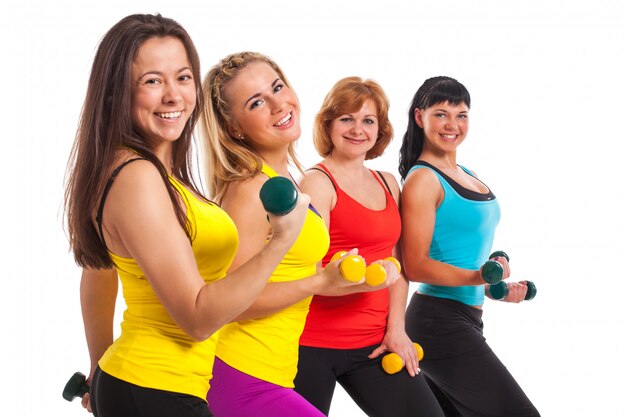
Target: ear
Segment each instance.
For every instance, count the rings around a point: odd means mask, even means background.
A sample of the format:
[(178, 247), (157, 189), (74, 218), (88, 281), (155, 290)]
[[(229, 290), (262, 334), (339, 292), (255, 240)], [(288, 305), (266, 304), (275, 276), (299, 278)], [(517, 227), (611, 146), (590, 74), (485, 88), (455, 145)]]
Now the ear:
[(241, 139), (243, 139), (244, 136), (242, 131), (237, 127), (236, 127), (231, 124), (229, 124), (227, 129), (229, 134), (230, 135), (234, 138)]
[(416, 123), (419, 127), (423, 129), (424, 125), (423, 118), (423, 111), (418, 108), (417, 107), (414, 111), (414, 118)]

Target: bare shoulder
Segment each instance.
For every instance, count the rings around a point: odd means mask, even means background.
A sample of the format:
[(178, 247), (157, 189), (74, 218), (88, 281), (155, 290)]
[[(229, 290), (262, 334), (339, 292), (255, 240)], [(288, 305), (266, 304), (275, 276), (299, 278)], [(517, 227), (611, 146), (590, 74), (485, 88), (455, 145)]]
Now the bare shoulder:
[(426, 199), (439, 200), (440, 196), (443, 191), (437, 175), (430, 169), (424, 168), (422, 169), (417, 169), (408, 174), (403, 185), (402, 196), (402, 202)]
[(308, 169), (304, 174), (299, 184), (302, 190), (306, 193), (308, 193), (312, 190), (327, 190), (332, 191), (334, 188), (332, 183), (330, 179), (326, 173), (321, 171), (317, 169)]
[(132, 205), (153, 205), (155, 200), (164, 199), (169, 200), (169, 198), (164, 180), (156, 166), (152, 163), (146, 160), (139, 159), (128, 163), (116, 172), (114, 170), (114, 179), (107, 199), (112, 199), (121, 203), (125, 202)]
[(268, 178), (265, 174), (259, 173), (253, 177), (242, 181), (238, 181), (230, 183), (222, 199), (221, 204), (222, 208), (238, 223), (250, 220), (265, 219), (266, 214), (260, 199), (259, 194), (261, 188)]
[(396, 178), (392, 173), (384, 171), (379, 171), (391, 189), (394, 193), (399, 192), (400, 188), (398, 184), (398, 182)]

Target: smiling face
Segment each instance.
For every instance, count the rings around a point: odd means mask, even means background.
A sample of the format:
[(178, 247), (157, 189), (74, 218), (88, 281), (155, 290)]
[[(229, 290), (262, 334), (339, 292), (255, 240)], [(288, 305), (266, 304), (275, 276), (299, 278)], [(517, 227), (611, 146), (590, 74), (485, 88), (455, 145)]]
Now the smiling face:
[(240, 70), (238, 74), (226, 84), (224, 90), (230, 113), (230, 133), (235, 137), (245, 140), (258, 151), (285, 147), (299, 138), (301, 133), (299, 102), (294, 92), (286, 84), (272, 67), (265, 62), (260, 61), (249, 64)]
[(375, 145), (378, 136), (379, 126), (376, 106), (372, 100), (366, 100), (358, 111), (341, 115), (332, 121), (329, 128), (329, 135), (333, 145), (332, 155), (342, 154), (346, 156), (362, 156), (364, 159), (367, 152)]
[(458, 146), (462, 143), (467, 134), (469, 126), (469, 107), (464, 103), (454, 106), (447, 102), (436, 104), (423, 110), (415, 109), (415, 121), (424, 131), (425, 140), (424, 143), (424, 149), (438, 150), (444, 152), (455, 151)]
[(147, 39), (138, 50), (137, 56), (132, 66), (132, 116), (135, 126), (154, 147), (177, 140), (181, 135), (185, 126), (195, 107), (196, 101), (196, 89), (191, 67), (184, 47), (181, 41), (173, 37)]

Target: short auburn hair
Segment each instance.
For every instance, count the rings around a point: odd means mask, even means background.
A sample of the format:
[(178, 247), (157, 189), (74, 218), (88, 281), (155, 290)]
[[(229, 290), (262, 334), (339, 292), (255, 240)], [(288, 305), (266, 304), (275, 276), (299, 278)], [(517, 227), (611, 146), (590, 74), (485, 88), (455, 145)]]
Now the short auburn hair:
[(362, 78), (354, 76), (341, 79), (335, 84), (325, 98), (321, 107), (315, 119), (313, 134), (314, 145), (318, 153), (323, 157), (328, 156), (334, 148), (329, 134), (331, 123), (340, 116), (358, 111), (367, 100), (372, 100), (376, 107), (379, 129), (376, 144), (366, 155), (366, 159), (373, 159), (381, 155), (390, 142), (393, 136), (393, 129), (388, 117), (389, 101), (382, 87), (376, 82), (370, 79), (363, 80)]

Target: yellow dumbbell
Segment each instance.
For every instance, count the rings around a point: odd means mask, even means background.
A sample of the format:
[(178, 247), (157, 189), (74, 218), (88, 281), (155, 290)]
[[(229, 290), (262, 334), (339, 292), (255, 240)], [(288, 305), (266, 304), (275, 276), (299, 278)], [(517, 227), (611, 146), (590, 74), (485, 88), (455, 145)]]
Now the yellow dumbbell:
[[(370, 286), (376, 286), (380, 285), (385, 281), (386, 277), (386, 271), (382, 265), (377, 263), (374, 263), (369, 265), (366, 269), (365, 276), (366, 284)], [(400, 273), (401, 270), (400, 263), (396, 258), (392, 257), (386, 257), (385, 260), (393, 262), (397, 268)]]
[[(364, 276), (366, 271), (365, 264), (363, 258), (357, 255), (349, 255), (343, 258), (339, 266), (340, 271), (343, 278), (351, 282), (358, 282), (362, 280)], [(335, 253), (331, 259), (331, 262), (337, 260), (343, 256), (348, 252), (345, 251), (340, 251)]]
[[(391, 353), (384, 356), (382, 360), (382, 366), (385, 371), (389, 374), (393, 374), (397, 373), (404, 368), (404, 364), (400, 356), (395, 353)], [(417, 354), (419, 362), (424, 358), (424, 352), (422, 348), (418, 343), (414, 343)]]

